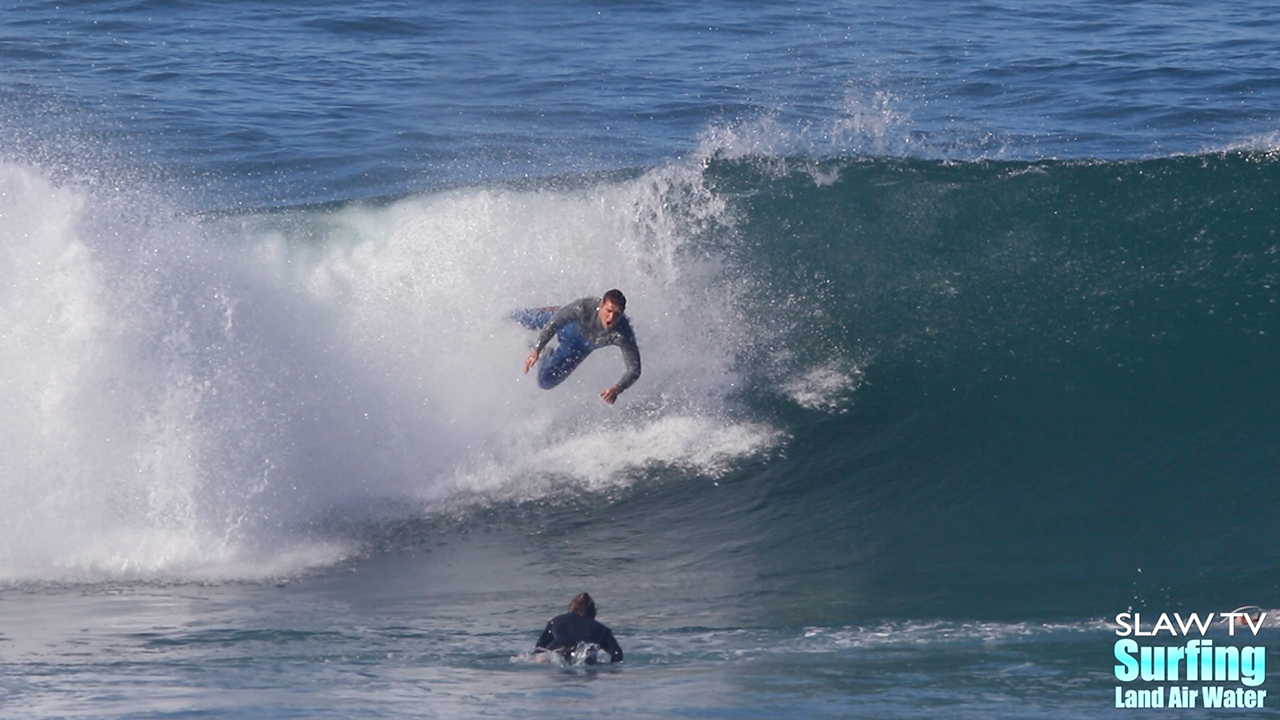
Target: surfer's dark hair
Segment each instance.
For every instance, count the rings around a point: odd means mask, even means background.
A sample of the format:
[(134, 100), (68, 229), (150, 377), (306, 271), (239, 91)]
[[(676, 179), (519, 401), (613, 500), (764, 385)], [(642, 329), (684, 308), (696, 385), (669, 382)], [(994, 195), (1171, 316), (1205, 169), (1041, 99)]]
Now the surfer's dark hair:
[(596, 615), (596, 609), (594, 601), (588, 593), (584, 592), (574, 597), (569, 605), (569, 612), (588, 618), (594, 618)]
[(625, 311), (626, 303), (626, 299), (622, 291), (615, 288), (610, 290), (605, 293), (600, 304), (611, 303), (618, 305), (619, 309)]

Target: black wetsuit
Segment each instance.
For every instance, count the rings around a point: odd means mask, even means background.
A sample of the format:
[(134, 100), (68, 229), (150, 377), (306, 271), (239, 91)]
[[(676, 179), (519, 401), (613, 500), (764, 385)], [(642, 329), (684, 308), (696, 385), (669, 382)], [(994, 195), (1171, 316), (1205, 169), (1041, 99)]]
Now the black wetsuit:
[[(536, 643), (536, 648), (559, 652), (566, 660), (571, 659), (572, 652), (582, 643), (592, 644), (609, 653), (612, 662), (623, 662), (623, 652), (609, 628), (596, 620), (572, 613), (566, 613), (552, 619)], [(588, 663), (594, 663), (594, 654), (588, 656)]]

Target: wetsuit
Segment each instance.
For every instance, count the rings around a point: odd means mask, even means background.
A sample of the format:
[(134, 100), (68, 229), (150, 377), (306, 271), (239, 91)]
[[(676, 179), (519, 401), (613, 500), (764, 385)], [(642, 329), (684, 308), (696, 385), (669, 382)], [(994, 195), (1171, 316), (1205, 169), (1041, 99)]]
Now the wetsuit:
[(533, 348), (541, 353), (554, 335), (558, 340), (558, 345), (552, 355), (543, 355), (539, 364), (538, 383), (541, 388), (550, 389), (559, 384), (594, 350), (611, 345), (620, 346), (627, 371), (617, 384), (621, 391), (627, 390), (641, 375), (641, 359), (633, 332), (625, 315), (619, 315), (612, 328), (605, 329), (600, 322), (597, 311), (601, 302), (600, 298), (583, 298), (561, 308), (552, 307), (518, 311), (512, 314), (513, 319), (530, 329), (541, 330)]
[[(549, 622), (536, 644), (536, 648), (551, 651), (558, 651), (566, 660), (570, 660), (575, 649), (582, 644), (590, 644), (609, 653), (612, 662), (623, 662), (623, 652), (609, 628), (596, 620), (572, 613), (565, 613), (554, 618)], [(586, 663), (594, 664), (594, 653), (588, 653)]]

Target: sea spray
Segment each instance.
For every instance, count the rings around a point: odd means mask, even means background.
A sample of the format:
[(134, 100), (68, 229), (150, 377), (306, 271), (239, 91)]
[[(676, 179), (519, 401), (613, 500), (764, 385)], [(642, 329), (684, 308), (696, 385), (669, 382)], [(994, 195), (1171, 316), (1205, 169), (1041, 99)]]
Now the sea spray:
[[(698, 245), (697, 239), (730, 223), (721, 199), (700, 188), (700, 174), (678, 166), (615, 181), (604, 180), (566, 189), (552, 186), (473, 188), (297, 216), (252, 218), (246, 232), (264, 252), (260, 267), (277, 274), (276, 283), (304, 288), (314, 302), (332, 308), (337, 317), (335, 348), (379, 390), (381, 422), (395, 436), (367, 469), (417, 496), (436, 500), (458, 490), (537, 497), (549, 476), (592, 487), (631, 481), (628, 471), (655, 463), (694, 464), (715, 475), (725, 460), (769, 446), (777, 433), (763, 424), (731, 420), (731, 399), (740, 380), (733, 366), (737, 349), (750, 341), (753, 330), (734, 320), (737, 304), (719, 260)], [(540, 391), (518, 371), (532, 336), (506, 317), (514, 308), (562, 303), (615, 286), (625, 289), (644, 360), (644, 376), (616, 408), (606, 407), (594, 397), (623, 371), (614, 350), (600, 350), (557, 392)], [(619, 451), (633, 435), (672, 438), (639, 452)], [(695, 449), (676, 435), (696, 427), (703, 444)], [(570, 447), (583, 447), (576, 461)]]
[[(7, 511), (3, 577), (57, 579), (108, 577), (258, 577), (337, 560), (359, 545), (326, 529), (328, 521), (427, 511), (441, 501), (465, 496), (535, 498), (550, 492), (627, 486), (652, 467), (673, 466), (710, 479), (778, 442), (779, 431), (731, 410), (741, 381), (734, 367), (736, 352), (760, 331), (739, 323), (732, 287), (720, 260), (694, 242), (733, 223), (719, 198), (700, 187), (700, 174), (679, 167), (573, 188), (475, 188), (410, 197), (396, 202), (190, 219), (130, 196), (53, 183), (31, 167), (5, 166), (8, 272), (15, 279), (3, 303), (11, 330), (2, 348), (13, 369), (4, 386), (11, 447), (5, 481), (15, 502)], [(621, 370), (615, 356), (603, 349), (556, 393), (540, 391), (518, 372), (529, 334), (504, 316), (516, 307), (561, 303), (614, 286), (625, 288), (645, 359), (645, 377), (612, 409), (595, 397)]]

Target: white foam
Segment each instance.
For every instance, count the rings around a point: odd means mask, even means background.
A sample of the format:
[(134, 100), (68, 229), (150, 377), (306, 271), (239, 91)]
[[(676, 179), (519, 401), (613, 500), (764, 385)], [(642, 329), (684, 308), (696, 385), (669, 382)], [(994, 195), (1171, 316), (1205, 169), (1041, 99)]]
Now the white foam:
[[(577, 190), (472, 189), (406, 200), (384, 209), (355, 208), (327, 217), (326, 237), (349, 237), (349, 242), (329, 242), (318, 255), (309, 248), (275, 254), (274, 268), (295, 275), (317, 302), (334, 308), (347, 359), (373, 386), (382, 420), (397, 436), (389, 448), (399, 460), (375, 471), (419, 497), (440, 499), (459, 492), (525, 497), (544, 491), (548, 476), (595, 488), (624, 483), (628, 472), (655, 464), (675, 465), (712, 476), (722, 472), (729, 458), (749, 455), (775, 440), (773, 431), (726, 420), (724, 396), (733, 389), (732, 357), (745, 332), (733, 322), (729, 288), (719, 286), (717, 262), (689, 249), (690, 238), (721, 219), (719, 201), (700, 191), (695, 175), (667, 168), (632, 181)], [(519, 371), (534, 334), (505, 319), (514, 308), (559, 304), (615, 286), (624, 288), (644, 359), (643, 378), (611, 409), (595, 397), (623, 373), (615, 349), (598, 351), (560, 389), (544, 392)]]
[(475, 458), (474, 466), (460, 465), (452, 476), (443, 478), (425, 494), (428, 499), (466, 495), (522, 500), (549, 493), (566, 484), (598, 493), (629, 487), (642, 471), (671, 468), (716, 480), (742, 459), (757, 455), (781, 440), (779, 431), (758, 423), (727, 423), (720, 419), (677, 415), (626, 426), (609, 425), (571, 434), (554, 442), (523, 447), (517, 452)]
[(842, 408), (852, 393), (862, 384), (863, 374), (860, 368), (833, 361), (820, 366), (814, 367), (781, 384), (782, 391), (793, 401), (806, 409), (833, 412)]
[(7, 241), (0, 270), (9, 281), (0, 291), (0, 320), (7, 329), (0, 339), (0, 354), (7, 371), (0, 384), (6, 451), (0, 459), (0, 490), (7, 499), (0, 510), (0, 579), (90, 580), (101, 577), (147, 577), (165, 573), (242, 576), (276, 571), (280, 555), (335, 557), (332, 551), (287, 539), (263, 546), (269, 513), (253, 503), (271, 454), (260, 452), (272, 442), (254, 380), (249, 340), (238, 337), (236, 305), (255, 299), (224, 256), (207, 251), (188, 223), (156, 216), (139, 221), (136, 209), (84, 190), (57, 186), (32, 168), (0, 164), (0, 233)]
[[(820, 123), (785, 121), (775, 112), (712, 126), (702, 133), (696, 157), (705, 159), (715, 157), (733, 160), (750, 158), (781, 173), (791, 169), (784, 160), (789, 157), (909, 156), (912, 150), (911, 117), (900, 108), (901, 98), (887, 91), (863, 88), (849, 88), (837, 103), (842, 111)], [(814, 166), (806, 169), (818, 186), (833, 184), (839, 177)]]
[[(712, 478), (779, 441), (775, 429), (736, 417), (727, 398), (739, 386), (733, 358), (754, 331), (740, 324), (724, 261), (699, 248), (695, 238), (733, 223), (721, 201), (702, 187), (698, 171), (667, 167), (638, 178), (577, 189), (470, 189), (410, 198), (389, 205), (230, 217), (199, 222), (180, 219), (149, 200), (57, 185), (32, 168), (0, 164), (0, 233), (9, 240), (0, 261), (7, 284), (0, 289), (0, 355), (8, 371), (0, 384), (6, 451), (0, 459), (0, 580), (134, 577), (263, 577), (337, 560), (353, 547), (306, 531), (319, 520), (397, 503), (495, 497), (527, 499), (568, 484), (593, 491), (624, 487), (655, 466)], [(504, 318), (514, 308), (558, 304), (615, 286), (624, 289), (644, 357), (644, 376), (611, 408), (596, 396), (623, 373), (616, 349), (600, 350), (556, 391), (542, 391), (519, 371), (533, 334)]]
[(1220, 148), (1209, 148), (1204, 151), (1209, 153), (1216, 152), (1256, 152), (1265, 154), (1269, 156), (1273, 156), (1280, 152), (1280, 130), (1256, 135), (1226, 144)]

